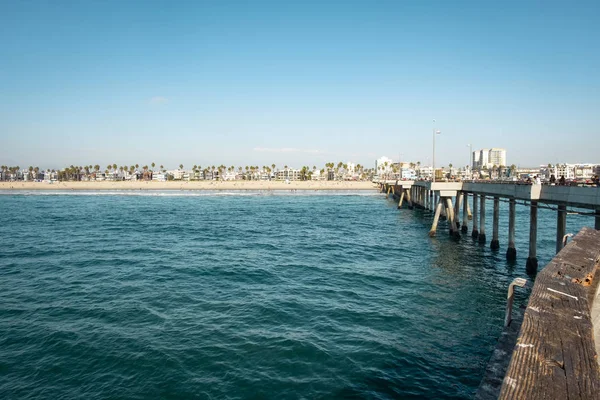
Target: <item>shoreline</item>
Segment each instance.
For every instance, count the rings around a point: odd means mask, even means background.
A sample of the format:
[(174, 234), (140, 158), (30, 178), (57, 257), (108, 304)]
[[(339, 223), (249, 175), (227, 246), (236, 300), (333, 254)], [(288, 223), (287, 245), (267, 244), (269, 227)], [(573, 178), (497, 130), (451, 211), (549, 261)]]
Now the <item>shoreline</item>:
[(283, 190), (334, 191), (362, 191), (377, 190), (376, 186), (372, 182), (364, 181), (292, 181), (288, 183), (281, 181), (225, 181), (221, 182), (213, 181), (172, 181), (168, 182), (140, 181), (131, 182), (127, 181), (103, 182), (57, 182), (53, 183), (41, 182), (0, 182), (0, 191), (39, 190), (47, 191), (60, 190), (78, 190), (82, 191), (91, 190), (183, 190), (187, 191), (194, 190), (200, 191), (205, 190), (215, 191), (222, 190), (249, 190), (253, 191), (270, 190)]

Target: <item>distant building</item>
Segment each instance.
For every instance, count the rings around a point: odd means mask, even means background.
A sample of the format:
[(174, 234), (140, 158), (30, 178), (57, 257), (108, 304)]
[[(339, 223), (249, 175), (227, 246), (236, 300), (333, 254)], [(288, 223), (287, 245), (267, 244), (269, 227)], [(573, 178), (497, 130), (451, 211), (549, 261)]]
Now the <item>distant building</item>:
[(419, 177), (425, 179), (431, 179), (433, 175), (433, 168), (430, 166), (421, 166), (419, 169)]
[(488, 163), (492, 165), (496, 165), (498, 167), (502, 166), (506, 166), (506, 151), (505, 149), (497, 148), (493, 148), (489, 150), (488, 157)]
[(476, 170), (487, 169), (491, 169), (494, 165), (497, 167), (506, 166), (506, 150), (502, 148), (492, 148), (490, 149), (482, 149), (474, 151), (472, 155), (472, 169)]
[(389, 173), (392, 171), (392, 167), (393, 161), (390, 159), (384, 156), (383, 156), (376, 160), (375, 165), (376, 173), (379, 174), (384, 174)]
[(480, 164), (480, 155), (481, 151), (479, 149), (478, 151), (474, 151), (472, 154), (472, 163), (471, 165), (472, 169), (477, 169)]

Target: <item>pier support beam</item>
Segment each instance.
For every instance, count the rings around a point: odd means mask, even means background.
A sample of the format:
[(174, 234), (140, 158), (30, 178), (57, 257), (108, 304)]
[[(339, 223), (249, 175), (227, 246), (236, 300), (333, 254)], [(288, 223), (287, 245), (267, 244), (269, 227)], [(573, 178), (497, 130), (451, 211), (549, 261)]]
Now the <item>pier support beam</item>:
[(478, 206), (479, 202), (477, 194), (473, 194), (473, 215), (472, 213), (473, 221), (472, 238), (477, 239), (479, 234), (478, 227)]
[(556, 253), (558, 253), (562, 250), (563, 246), (563, 239), (566, 233), (566, 218), (567, 214), (566, 209), (566, 205), (559, 205), (557, 213), (557, 222), (556, 245)]
[(400, 196), (397, 208), (400, 209), (402, 206), (404, 199), (405, 194), (405, 190), (403, 189), (400, 194)]
[(429, 190), (429, 198), (430, 210), (434, 212), (435, 212), (436, 205), (434, 193), (432, 190)]
[(537, 249), (537, 213), (538, 209), (536, 201), (531, 201), (530, 210), (530, 224), (529, 247), (529, 253), (526, 265), (526, 272), (529, 274), (535, 274), (538, 268)]
[(460, 210), (460, 206), (462, 199), (462, 192), (457, 192), (455, 198), (454, 208), (453, 213), (453, 217), (455, 229), (456, 233), (460, 231), (460, 220), (459, 216)]
[(481, 195), (480, 198), (480, 225), (479, 232), (478, 241), (481, 245), (486, 243), (485, 222), (485, 201), (486, 199), (485, 195)]
[(492, 240), (490, 246), (492, 250), (498, 250), (500, 246), (499, 245), (499, 198), (494, 196), (493, 211), (493, 233)]
[[(467, 209), (468, 219), (471, 220), (473, 219), (473, 217), (470, 206), (469, 205), (467, 201)], [(468, 200), (468, 193), (466, 193), (466, 197)]]
[(512, 261), (516, 260), (517, 253), (515, 246), (515, 233), (516, 211), (516, 200), (512, 197), (509, 201), (509, 225), (508, 244), (508, 248), (506, 254), (507, 260)]
[(434, 218), (431, 229), (430, 228), (429, 235), (431, 237), (435, 237), (436, 235), (437, 226), (438, 224), (442, 208), (442, 203), (443, 202), (439, 201), (436, 206), (435, 211)]
[[(447, 197), (445, 198), (446, 202), (446, 207), (448, 215), (449, 229), (449, 234), (455, 238), (460, 238), (460, 234), (456, 223), (456, 217), (452, 203), (452, 197)], [(457, 200), (456, 198), (455, 202), (456, 204)]]
[(600, 209), (597, 209), (595, 212), (595, 228), (596, 230), (600, 230)]
[(461, 228), (461, 232), (464, 233), (468, 233), (468, 221), (469, 217), (468, 204), (468, 194), (467, 192), (463, 192), (463, 220)]
[(412, 209), (414, 208), (413, 205), (411, 193), (412, 189), (413, 188), (406, 190), (406, 198), (408, 205), (408, 209)]

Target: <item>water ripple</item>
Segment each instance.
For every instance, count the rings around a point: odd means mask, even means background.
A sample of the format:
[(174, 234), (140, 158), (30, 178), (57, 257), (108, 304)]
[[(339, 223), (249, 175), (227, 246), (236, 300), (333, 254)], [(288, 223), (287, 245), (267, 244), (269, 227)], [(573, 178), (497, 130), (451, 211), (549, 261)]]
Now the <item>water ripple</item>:
[[(518, 264), (510, 264), (500, 255), (465, 238), (458, 244), (442, 233), (435, 240), (427, 237), (431, 215), (401, 210), (380, 195), (293, 193), (193, 193), (181, 192), (41, 193), (1, 195), (0, 245), (0, 396), (4, 399), (89, 398), (192, 398), (215, 399), (267, 398), (327, 399), (332, 398), (465, 398), (473, 395), (501, 328), (506, 287), (513, 277), (523, 276), (525, 251), (520, 251)], [(550, 259), (553, 249), (553, 216), (540, 209), (539, 249), (541, 265)], [(526, 229), (517, 230), (518, 249), (526, 249)], [(570, 217), (568, 231), (575, 231), (587, 221)], [(518, 226), (528, 223), (526, 212), (518, 214)], [(524, 301), (525, 295), (519, 291), (517, 300)]]

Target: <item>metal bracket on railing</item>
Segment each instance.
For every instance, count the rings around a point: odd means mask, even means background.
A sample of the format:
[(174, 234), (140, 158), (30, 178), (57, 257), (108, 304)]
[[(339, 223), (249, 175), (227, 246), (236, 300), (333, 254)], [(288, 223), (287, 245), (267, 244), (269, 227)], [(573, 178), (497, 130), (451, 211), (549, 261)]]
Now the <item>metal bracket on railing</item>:
[(514, 286), (524, 287), (527, 283), (527, 279), (521, 278), (515, 278), (510, 284), (508, 289), (507, 302), (505, 318), (504, 327), (508, 327), (510, 325), (511, 319), (512, 308), (514, 299)]
[(571, 238), (575, 235), (571, 233), (568, 234), (564, 235), (562, 241), (562, 245), (563, 247), (566, 246), (568, 238)]

